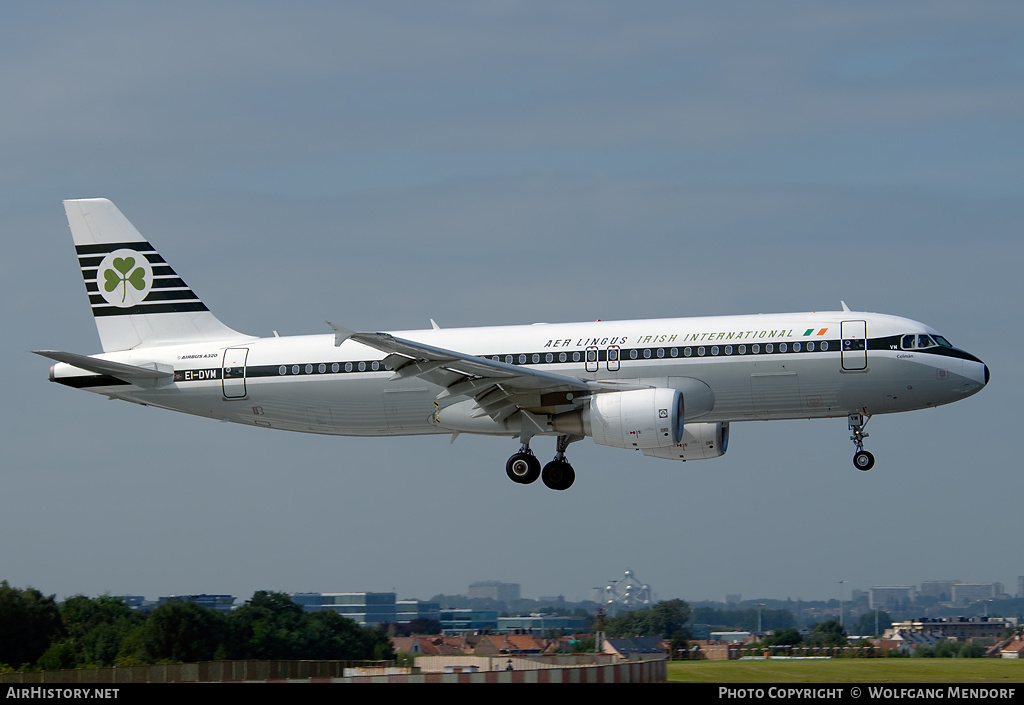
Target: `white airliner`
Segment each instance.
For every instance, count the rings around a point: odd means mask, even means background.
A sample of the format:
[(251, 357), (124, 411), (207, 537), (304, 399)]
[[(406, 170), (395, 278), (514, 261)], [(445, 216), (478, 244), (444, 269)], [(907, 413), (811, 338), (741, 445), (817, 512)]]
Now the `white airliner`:
[[(50, 369), (50, 380), (122, 400), (258, 427), (323, 434), (369, 436), (471, 433), (519, 438), (521, 445), (505, 465), (509, 478), (524, 485), (541, 478), (550, 489), (566, 490), (576, 476), (564, 453), (569, 444), (589, 436), (597, 443), (668, 460), (697, 460), (722, 456), (727, 450), (731, 421), (848, 417), (856, 468), (870, 470), (875, 458), (863, 448), (865, 425), (871, 415), (915, 410), (953, 402), (978, 392), (989, 382), (989, 370), (977, 357), (957, 348), (930, 327), (906, 318), (848, 310), (828, 312), (618, 321), (475, 328), (357, 333), (330, 322), (331, 334), (257, 338), (224, 326), (109, 200), (88, 198), (64, 203), (104, 353), (92, 356), (55, 351), (37, 353), (57, 361)], [(529, 446), (534, 436), (556, 436), (556, 455), (543, 469)]]

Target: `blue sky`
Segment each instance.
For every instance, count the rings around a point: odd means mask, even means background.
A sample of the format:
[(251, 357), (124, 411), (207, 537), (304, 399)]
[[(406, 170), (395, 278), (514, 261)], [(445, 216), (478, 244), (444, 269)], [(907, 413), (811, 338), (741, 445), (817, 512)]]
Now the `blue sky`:
[[(170, 7), (117, 2), (17, 4), (0, 30), (0, 193), (8, 254), (0, 264), (5, 297), (3, 467), (0, 488), (0, 578), (60, 595), (116, 593), (391, 590), (414, 598), (462, 591), (476, 579), (520, 582), (526, 596), (558, 594), (577, 600), (630, 567), (663, 598), (834, 597), (836, 579), (855, 588), (943, 579), (1014, 584), (1024, 570), (1012, 527), (1021, 500), (1016, 403), (1023, 385), (1015, 354), (1022, 347), (1019, 270), (1024, 220), (1024, 11), (1017, 2), (859, 4), (552, 3), (176, 3)], [(990, 364), (994, 382), (977, 397), (940, 409), (872, 420), (868, 445), (879, 460), (870, 474), (854, 471), (845, 420), (736, 424), (725, 458), (677, 465), (583, 442), (571, 448), (578, 484), (567, 494), (511, 485), (502, 469), (514, 441), (480, 438), (349, 439), (270, 433), (116, 403), (45, 382), (48, 363), (27, 351), (44, 348), (99, 351), (60, 201), (96, 195), (112, 199), (228, 325), (252, 334), (326, 332), (325, 318), (359, 330), (522, 323), (832, 309), (840, 304), (920, 319)]]

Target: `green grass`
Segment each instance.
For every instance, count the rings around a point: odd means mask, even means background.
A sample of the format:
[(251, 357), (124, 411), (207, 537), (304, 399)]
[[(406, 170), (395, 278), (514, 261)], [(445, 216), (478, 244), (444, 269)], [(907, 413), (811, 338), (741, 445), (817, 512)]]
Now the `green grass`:
[(993, 683), (1024, 682), (1024, 660), (984, 659), (912, 659), (769, 660), (668, 662), (668, 682), (733, 683), (939, 683)]

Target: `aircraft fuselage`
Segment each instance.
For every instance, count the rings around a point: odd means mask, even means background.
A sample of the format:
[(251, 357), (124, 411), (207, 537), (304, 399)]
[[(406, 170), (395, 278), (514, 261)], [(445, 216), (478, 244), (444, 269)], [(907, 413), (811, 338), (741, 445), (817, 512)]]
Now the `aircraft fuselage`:
[[(977, 392), (986, 384), (986, 366), (973, 356), (953, 347), (908, 348), (901, 344), (907, 335), (938, 336), (932, 328), (908, 319), (882, 314), (851, 312), (812, 313), (688, 318), (406, 331), (394, 335), (426, 344), (590, 380), (683, 389), (682, 379), (705, 383), (713, 396), (711, 408), (686, 421), (717, 422), (846, 416), (853, 413), (880, 414), (914, 410), (953, 402)], [(350, 340), (337, 347), (332, 334), (288, 337), (248, 338), (104, 354), (95, 357), (140, 366), (155, 363), (173, 368), (174, 382), (145, 389), (105, 375), (93, 375), (59, 362), (51, 373), (55, 381), (128, 401), (249, 425), (293, 431), (360, 436), (408, 435), (452, 432), (436, 423), (434, 412), (460, 400), (453, 398), (435, 401), (442, 388), (418, 377), (393, 380), (382, 352)], [(539, 408), (567, 406), (566, 402), (534, 405)], [(494, 434), (511, 435), (495, 426)]]

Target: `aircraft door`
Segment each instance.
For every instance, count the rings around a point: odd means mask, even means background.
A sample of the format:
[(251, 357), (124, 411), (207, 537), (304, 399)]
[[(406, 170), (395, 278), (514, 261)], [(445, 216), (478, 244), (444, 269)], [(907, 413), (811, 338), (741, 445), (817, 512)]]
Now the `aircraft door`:
[(867, 354), (866, 321), (841, 321), (842, 369), (850, 371), (865, 370), (867, 366)]
[(229, 399), (246, 397), (246, 363), (248, 348), (227, 348), (224, 352), (222, 374), (222, 382), (223, 396)]
[(618, 371), (620, 366), (620, 350), (619, 346), (613, 345), (608, 347), (606, 353), (607, 369), (610, 371)]

